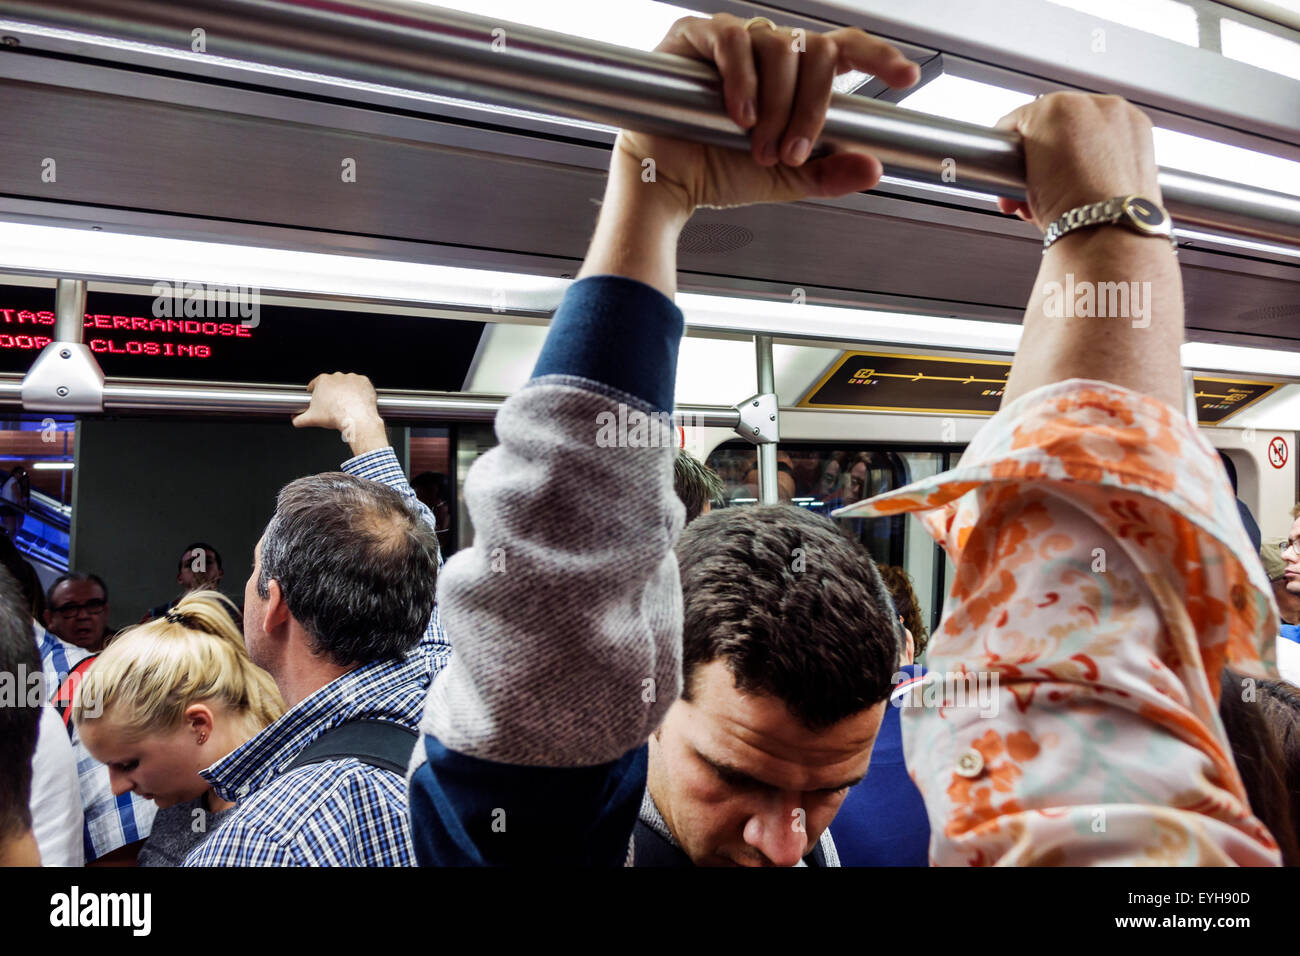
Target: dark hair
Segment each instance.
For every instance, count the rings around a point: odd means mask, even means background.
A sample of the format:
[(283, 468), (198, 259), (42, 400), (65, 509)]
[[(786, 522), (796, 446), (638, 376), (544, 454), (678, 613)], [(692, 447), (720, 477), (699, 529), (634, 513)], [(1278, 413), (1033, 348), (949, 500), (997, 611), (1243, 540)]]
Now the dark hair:
[[(1294, 828), (1300, 830), (1300, 690), (1285, 680), (1265, 680), (1259, 682), (1260, 696), (1264, 717), (1277, 743), (1281, 759), (1291, 820)], [(1299, 831), (1296, 838), (1300, 840)]]
[(683, 659), (683, 698), (689, 700), (695, 667), (724, 658), (738, 689), (776, 696), (808, 730), (822, 730), (887, 698), (900, 653), (901, 631), (889, 596), (870, 557), (828, 521), (791, 505), (769, 505), (714, 511), (685, 528), (677, 547), (684, 606)]
[(686, 508), (686, 521), (689, 523), (699, 517), (706, 503), (723, 497), (724, 487), (721, 479), (715, 471), (699, 461), (683, 449), (678, 451), (674, 464), (674, 489), (677, 496)]
[[(1297, 842), (1295, 809), (1296, 791), (1288, 786), (1288, 761), (1281, 743), (1276, 717), (1283, 714), (1269, 714), (1270, 693), (1264, 685), (1280, 682), (1257, 681), (1225, 666), (1221, 676), (1219, 713), (1232, 749), (1235, 763), (1242, 778), (1253, 813), (1268, 829), (1281, 850), (1284, 864), (1288, 866), (1300, 865), (1300, 846)], [(1254, 682), (1255, 693), (1247, 700), (1243, 690), (1249, 680)], [(1293, 725), (1296, 719), (1292, 707), (1282, 705)]]
[(266, 599), (269, 580), (276, 579), (289, 611), (314, 639), (313, 649), (341, 666), (401, 657), (419, 642), (434, 607), (437, 567), (435, 533), (401, 494), (384, 484), (338, 472), (303, 477), (285, 486), (278, 495), (276, 511), (263, 536), (257, 592)]
[(1234, 495), (1236, 495), (1238, 490), (1238, 474), (1235, 464), (1231, 458), (1226, 452), (1219, 450), (1218, 453), (1232, 488)]
[(923, 654), (928, 643), (928, 630), (924, 622), (919, 604), (914, 591), (911, 577), (902, 567), (879, 564), (877, 568), (886, 587), (888, 589), (896, 611), (903, 617), (903, 624), (911, 632), (914, 644), (914, 657), (919, 658)]
[(39, 576), (34, 565), (27, 561), (23, 561), (19, 572), (16, 576), (24, 598), (29, 604), (33, 618), (42, 622), (46, 606), (45, 594)]
[(417, 492), (426, 488), (430, 491), (440, 494), (445, 494), (447, 485), (446, 476), (442, 473), (430, 471), (424, 471), (412, 478), (409, 483)]
[(186, 546), (178, 563), (178, 573), (183, 572), (196, 550), (206, 553), (210, 551), (214, 557), (217, 568), (223, 569), (223, 562), (220, 553), (211, 545), (205, 542), (197, 541)]
[(23, 557), (11, 539), (6, 534), (0, 534), (0, 564), (12, 574), (19, 586), (23, 598), (30, 610), (31, 616), (42, 621), (45, 608), (45, 594), (38, 575), (33, 565)]
[(69, 581), (80, 582), (89, 581), (98, 585), (103, 592), (105, 601), (107, 601), (109, 593), (106, 583), (98, 574), (78, 571), (70, 571), (58, 576), (52, 583), (47, 592), (46, 596), (48, 605), (52, 608), (54, 604), (54, 593), (61, 584)]
[(30, 803), (33, 755), (36, 747), (43, 695), (28, 701), (29, 674), (41, 674), (41, 662), (30, 623), (30, 617), (24, 608), (18, 584), (7, 570), (0, 568), (0, 673), (13, 680), (17, 695), (15, 702), (0, 707), (0, 840), (31, 828)]

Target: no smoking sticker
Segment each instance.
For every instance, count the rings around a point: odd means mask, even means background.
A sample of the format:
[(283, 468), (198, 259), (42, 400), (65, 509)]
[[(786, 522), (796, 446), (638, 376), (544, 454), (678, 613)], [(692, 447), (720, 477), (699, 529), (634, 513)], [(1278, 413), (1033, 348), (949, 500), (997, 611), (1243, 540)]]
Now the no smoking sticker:
[(1284, 467), (1287, 462), (1289, 455), (1288, 446), (1284, 438), (1280, 436), (1276, 436), (1270, 442), (1268, 448), (1268, 456), (1270, 464), (1275, 468), (1280, 469)]

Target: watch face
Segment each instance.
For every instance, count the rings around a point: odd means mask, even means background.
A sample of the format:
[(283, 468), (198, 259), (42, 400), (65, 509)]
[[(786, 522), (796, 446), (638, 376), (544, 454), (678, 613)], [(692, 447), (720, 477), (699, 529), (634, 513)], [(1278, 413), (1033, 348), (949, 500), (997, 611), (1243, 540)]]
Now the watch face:
[(1168, 221), (1167, 214), (1160, 206), (1148, 199), (1141, 197), (1133, 197), (1125, 201), (1124, 208), (1135, 225), (1139, 228), (1146, 227), (1151, 231), (1160, 230)]

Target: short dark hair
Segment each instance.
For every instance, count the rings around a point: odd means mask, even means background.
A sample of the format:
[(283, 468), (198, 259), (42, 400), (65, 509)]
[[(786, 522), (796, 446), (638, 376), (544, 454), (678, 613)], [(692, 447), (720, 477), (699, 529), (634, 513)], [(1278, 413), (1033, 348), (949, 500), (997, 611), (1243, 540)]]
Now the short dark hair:
[(888, 593), (869, 555), (827, 520), (789, 504), (724, 509), (701, 517), (685, 529), (676, 547), (683, 594), (683, 699), (691, 699), (693, 673), (698, 666), (724, 658), (738, 689), (776, 696), (809, 730), (822, 730), (883, 700), (889, 695), (901, 648), (901, 631)]
[(928, 642), (928, 633), (917, 598), (914, 591), (912, 579), (903, 567), (879, 564), (877, 568), (885, 585), (889, 592), (896, 611), (903, 619), (903, 624), (912, 635), (914, 646), (914, 655), (917, 659), (923, 654)]
[(1286, 680), (1271, 679), (1259, 681), (1260, 699), (1265, 720), (1278, 745), (1285, 782), (1285, 791), (1290, 818), (1300, 843), (1300, 689)]
[(224, 568), (220, 552), (214, 547), (206, 542), (198, 541), (186, 546), (178, 563), (178, 573), (183, 572), (187, 564), (191, 561), (195, 551), (199, 550), (204, 553), (211, 552), (219, 569)]
[(1219, 450), (1218, 453), (1235, 496), (1238, 491), (1238, 475), (1235, 463), (1226, 452)]
[(33, 755), (36, 748), (43, 696), (32, 707), (27, 695), (29, 674), (41, 674), (41, 662), (30, 623), (30, 614), (25, 610), (18, 583), (6, 569), (0, 567), (0, 673), (12, 680), (17, 693), (13, 703), (0, 706), (0, 840), (31, 828), (30, 803)]
[[(1300, 846), (1297, 842), (1295, 807), (1297, 795), (1293, 787), (1296, 782), (1295, 750), (1284, 742), (1291, 739), (1296, 720), (1294, 693), (1270, 686), (1284, 682), (1260, 681), (1225, 667), (1221, 671), (1219, 713), (1253, 813), (1269, 830), (1278, 846), (1286, 866), (1300, 866)], [(1242, 689), (1248, 686), (1254, 690), (1248, 700)]]
[(296, 479), (279, 492), (276, 509), (263, 537), (257, 592), (266, 599), (269, 580), (276, 579), (289, 611), (314, 640), (313, 650), (341, 666), (402, 657), (418, 643), (434, 608), (438, 548), (434, 532), (400, 493), (381, 483), (335, 471)]
[(0, 533), (0, 564), (12, 574), (19, 586), (22, 597), (29, 608), (32, 617), (42, 621), (45, 606), (45, 594), (38, 575), (33, 565), (25, 559), (7, 535)]
[(715, 471), (697, 460), (682, 448), (676, 456), (674, 464), (674, 489), (677, 496), (686, 508), (686, 519), (688, 523), (699, 517), (707, 503), (722, 498), (724, 493), (724, 487), (721, 479)]
[(80, 582), (89, 581), (98, 585), (104, 593), (104, 601), (108, 600), (109, 592), (105, 581), (98, 575), (94, 573), (78, 571), (69, 571), (58, 576), (52, 583), (47, 592), (47, 604), (52, 609), (54, 605), (54, 593), (61, 584), (69, 581)]

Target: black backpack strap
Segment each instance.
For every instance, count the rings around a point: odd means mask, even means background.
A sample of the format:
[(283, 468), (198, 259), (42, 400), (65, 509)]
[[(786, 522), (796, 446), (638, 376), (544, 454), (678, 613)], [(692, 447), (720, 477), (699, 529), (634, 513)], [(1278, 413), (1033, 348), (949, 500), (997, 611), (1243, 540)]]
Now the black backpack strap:
[(419, 739), (418, 731), (387, 720), (361, 719), (341, 724), (325, 732), (302, 751), (282, 772), (287, 772), (303, 766), (334, 760), (353, 758), (372, 766), (405, 775), (415, 746)]

